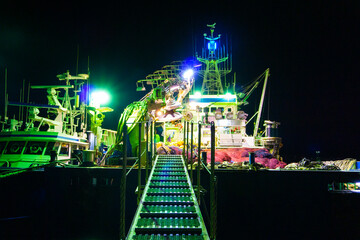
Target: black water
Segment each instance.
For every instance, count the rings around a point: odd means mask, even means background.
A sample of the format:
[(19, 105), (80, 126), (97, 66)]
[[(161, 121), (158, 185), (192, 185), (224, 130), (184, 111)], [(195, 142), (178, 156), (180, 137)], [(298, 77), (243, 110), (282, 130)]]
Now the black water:
[[(262, 171), (255, 172), (218, 170), (217, 175), (218, 182), (217, 193), (218, 199), (217, 210), (218, 214), (217, 239), (360, 239), (360, 194), (337, 194), (327, 191), (328, 184), (334, 181), (341, 182), (360, 180), (359, 172), (328, 172)], [(120, 195), (119, 185), (122, 169), (47, 169), (43, 172), (32, 172), (0, 180), (0, 239), (119, 239)], [(126, 228), (129, 229), (134, 214), (136, 210), (136, 196), (134, 192), (137, 185), (137, 171), (133, 170), (127, 178), (126, 207)], [(205, 172), (201, 172), (201, 185), (209, 190), (209, 175)], [(209, 222), (204, 210), (204, 204), (201, 205), (205, 222)], [(209, 193), (205, 193), (205, 202), (209, 202)]]

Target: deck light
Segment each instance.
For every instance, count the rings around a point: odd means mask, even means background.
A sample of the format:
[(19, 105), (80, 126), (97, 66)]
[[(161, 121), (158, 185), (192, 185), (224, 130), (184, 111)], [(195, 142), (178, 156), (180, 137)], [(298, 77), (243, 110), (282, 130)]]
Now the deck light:
[(160, 109), (156, 111), (156, 116), (159, 117), (163, 116), (163, 111)]
[(196, 91), (194, 95), (196, 98), (201, 98), (201, 92), (197, 91)]
[(225, 95), (227, 99), (231, 98), (232, 96), (232, 94), (228, 92), (225, 94)]

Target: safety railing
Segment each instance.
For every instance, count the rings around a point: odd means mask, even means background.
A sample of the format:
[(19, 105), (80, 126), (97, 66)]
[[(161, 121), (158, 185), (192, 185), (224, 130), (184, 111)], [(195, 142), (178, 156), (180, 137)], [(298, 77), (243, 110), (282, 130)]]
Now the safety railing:
[[(154, 157), (156, 156), (154, 133), (155, 127), (155, 121), (147, 121), (137, 122), (138, 134), (138, 144), (137, 159), (133, 165), (127, 171), (127, 162), (128, 158), (127, 149), (127, 142), (128, 136), (127, 127), (125, 123), (122, 133), (124, 141), (122, 147), (123, 156), (122, 167), (123, 170), (120, 185), (120, 230), (119, 228), (120, 239), (125, 239), (126, 235), (125, 223), (126, 195), (126, 176), (138, 165), (138, 186), (136, 191), (138, 204), (140, 201), (143, 189), (142, 178), (142, 166), (141, 161), (144, 151), (145, 153), (145, 183), (149, 176), (149, 170), (151, 169)], [(142, 140), (145, 140), (145, 151), (142, 150)], [(144, 137), (142, 136), (144, 132)]]
[[(185, 121), (184, 124), (183, 134), (184, 145), (182, 153), (186, 162), (190, 164), (190, 168), (188, 168), (190, 178), (192, 184), (194, 181), (194, 160), (197, 156), (196, 179), (197, 184), (196, 189), (196, 195), (199, 205), (202, 202), (210, 223), (210, 239), (216, 239), (217, 213), (217, 180), (215, 174), (215, 126), (213, 122), (209, 124), (201, 123), (202, 122), (197, 123), (198, 144), (197, 153), (195, 155), (194, 142), (195, 135), (194, 126), (195, 122)], [(143, 190), (142, 175), (141, 171), (142, 169), (141, 159), (144, 151), (142, 149), (142, 140), (145, 140), (145, 151), (146, 155), (145, 160), (145, 183), (147, 182), (154, 158), (156, 157), (155, 128), (156, 121), (144, 121), (137, 123), (139, 132), (138, 153), (137, 160), (128, 171), (126, 167), (127, 163), (127, 145), (126, 141), (123, 141), (123, 171), (120, 190), (121, 191), (120, 224), (120, 239), (125, 239), (125, 208), (126, 176), (134, 169), (136, 164), (138, 165), (138, 186), (136, 191), (138, 202), (139, 204)], [(201, 180), (201, 168), (205, 169), (206, 172), (209, 173), (210, 187), (210, 217), (207, 210), (204, 198), (202, 193)], [(202, 136), (201, 129), (204, 127), (210, 127), (210, 159), (210, 170), (207, 165), (207, 156), (206, 152), (202, 152)], [(123, 127), (123, 139), (127, 139), (127, 128)]]
[[(196, 190), (196, 197), (200, 206), (201, 198), (205, 204), (205, 202), (201, 193), (201, 168), (202, 167), (209, 173), (210, 179), (210, 234), (210, 239), (216, 239), (217, 215), (217, 196), (216, 192), (217, 186), (217, 179), (215, 173), (215, 125), (213, 121), (209, 124), (200, 122), (197, 123), (197, 139), (198, 141), (197, 154), (195, 154), (194, 147), (194, 121), (184, 121), (184, 141), (183, 156), (186, 161), (190, 164), (190, 169), (188, 168), (191, 181), (193, 184), (193, 170), (194, 156), (197, 155), (197, 169), (196, 179), (197, 183)], [(202, 151), (202, 126), (210, 127), (210, 169), (208, 168), (207, 163), (207, 153)], [(206, 206), (205, 206), (206, 215), (207, 211)]]

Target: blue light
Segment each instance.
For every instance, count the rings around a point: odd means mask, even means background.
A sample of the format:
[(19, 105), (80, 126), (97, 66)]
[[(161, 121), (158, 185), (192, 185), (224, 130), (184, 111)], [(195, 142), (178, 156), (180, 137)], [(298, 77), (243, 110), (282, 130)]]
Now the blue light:
[(183, 78), (186, 78), (184, 79), (189, 80), (193, 77), (194, 73), (193, 69), (189, 68), (191, 69), (187, 69), (183, 74)]
[(216, 42), (214, 40), (210, 40), (208, 43), (208, 50), (212, 51), (216, 50), (217, 46)]

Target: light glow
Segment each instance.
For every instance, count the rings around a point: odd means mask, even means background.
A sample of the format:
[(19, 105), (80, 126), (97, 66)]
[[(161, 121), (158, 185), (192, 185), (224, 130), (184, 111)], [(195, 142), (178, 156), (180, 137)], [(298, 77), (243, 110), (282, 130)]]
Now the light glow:
[(156, 116), (159, 117), (163, 116), (163, 111), (160, 109), (156, 111)]
[(208, 50), (213, 51), (215, 51), (217, 47), (217, 45), (215, 41), (213, 40), (212, 40), (208, 42)]
[(187, 79), (188, 80), (189, 80), (193, 77), (194, 73), (193, 69), (189, 68), (191, 69), (187, 69), (183, 74), (183, 78)]
[(93, 91), (91, 94), (91, 105), (94, 107), (100, 107), (101, 104), (107, 104), (110, 100), (110, 96), (108, 92), (103, 90), (96, 90), (98, 91)]

